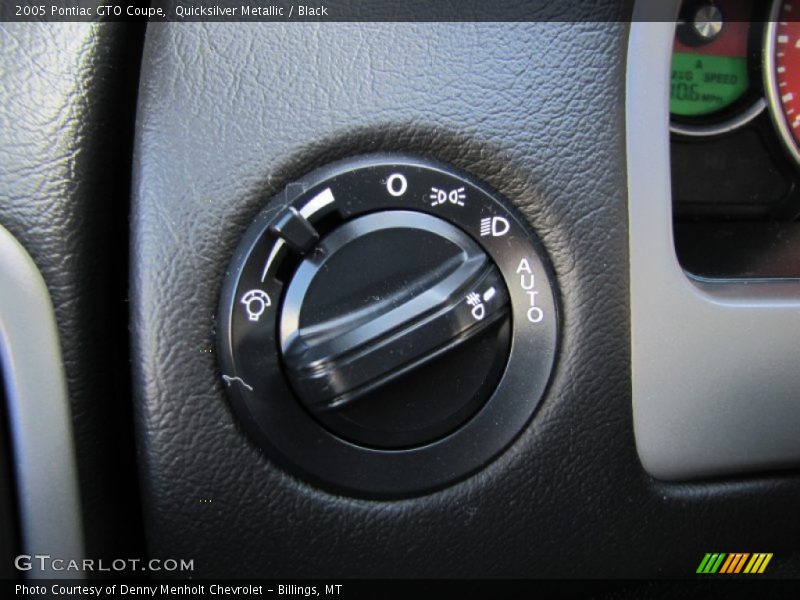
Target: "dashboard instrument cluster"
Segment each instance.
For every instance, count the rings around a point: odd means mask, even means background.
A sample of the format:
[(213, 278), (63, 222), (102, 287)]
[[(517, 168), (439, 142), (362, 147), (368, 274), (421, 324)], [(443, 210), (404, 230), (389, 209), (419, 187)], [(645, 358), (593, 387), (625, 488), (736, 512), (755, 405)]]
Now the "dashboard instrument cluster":
[(682, 3), (676, 24), (670, 76), (670, 118), (674, 231), (677, 255), (686, 272), (705, 278), (800, 278), (800, 160), (800, 0), (690, 0)]

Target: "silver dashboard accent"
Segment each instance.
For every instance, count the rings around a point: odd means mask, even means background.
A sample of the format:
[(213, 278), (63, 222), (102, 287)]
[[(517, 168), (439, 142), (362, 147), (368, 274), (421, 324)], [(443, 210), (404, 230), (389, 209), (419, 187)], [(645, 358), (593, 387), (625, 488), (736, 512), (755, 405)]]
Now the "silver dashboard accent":
[[(23, 550), (28, 555), (44, 554), (56, 558), (81, 560), (84, 555), (81, 513), (70, 409), (54, 313), (49, 293), (40, 272), (27, 252), (7, 230), (0, 225), (0, 366), (5, 387)], [(39, 570), (37, 561), (33, 561), (31, 570), (24, 573), (27, 578), (79, 578), (81, 574), (75, 571)]]
[(682, 480), (800, 466), (800, 281), (714, 281), (691, 279), (679, 265), (673, 244), (669, 120), (669, 77), (678, 0), (637, 0), (629, 37), (626, 91), (626, 119), (630, 268), (632, 390), (635, 441), (640, 459), (647, 472), (662, 480)]

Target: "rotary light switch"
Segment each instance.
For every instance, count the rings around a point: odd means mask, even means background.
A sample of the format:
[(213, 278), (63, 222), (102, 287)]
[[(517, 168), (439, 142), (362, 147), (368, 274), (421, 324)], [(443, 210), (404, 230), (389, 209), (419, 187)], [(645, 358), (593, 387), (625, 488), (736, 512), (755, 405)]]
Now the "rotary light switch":
[(236, 410), (254, 439), (276, 459), (322, 483), (351, 492), (379, 495), (405, 495), (435, 488), (467, 475), (500, 452), (527, 423), (545, 389), (555, 355), (557, 333), (556, 304), (543, 252), (523, 221), (505, 201), (467, 176), (437, 163), (390, 154), (349, 159), (317, 171), (289, 187), (262, 211), (238, 248), (223, 290), (219, 321), (222, 375)]
[(378, 447), (404, 447), (425, 443), (452, 431), (478, 409), (494, 389), (506, 363), (509, 347), (509, 307), (505, 284), (495, 264), (468, 235), (439, 218), (413, 211), (380, 211), (350, 220), (328, 234), (300, 265), (287, 289), (279, 321), (281, 350), (288, 380), (305, 407), (326, 426), (346, 439)]

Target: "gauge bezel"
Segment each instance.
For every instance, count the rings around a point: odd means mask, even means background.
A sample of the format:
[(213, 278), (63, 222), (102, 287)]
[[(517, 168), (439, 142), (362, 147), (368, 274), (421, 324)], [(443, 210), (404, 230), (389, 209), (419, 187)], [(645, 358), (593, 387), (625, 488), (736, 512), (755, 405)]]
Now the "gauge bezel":
[(765, 26), (765, 37), (763, 51), (763, 83), (766, 93), (767, 103), (772, 121), (777, 130), (783, 146), (794, 161), (796, 166), (800, 166), (800, 148), (794, 138), (780, 101), (780, 96), (776, 74), (775, 52), (778, 21), (781, 5), (781, 0), (773, 0), (768, 20)]
[(732, 117), (716, 123), (693, 125), (674, 121), (670, 112), (670, 132), (690, 137), (707, 137), (719, 135), (734, 131), (746, 125), (752, 121), (763, 112), (767, 105), (764, 97), (760, 97), (754, 102), (748, 108)]

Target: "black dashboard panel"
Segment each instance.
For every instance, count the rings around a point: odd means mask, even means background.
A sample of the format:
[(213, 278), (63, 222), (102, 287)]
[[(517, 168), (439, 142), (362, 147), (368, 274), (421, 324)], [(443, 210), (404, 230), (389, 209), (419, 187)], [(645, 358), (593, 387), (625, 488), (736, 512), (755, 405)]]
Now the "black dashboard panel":
[[(0, 221), (29, 253), (55, 310), (72, 413), (50, 422), (34, 410), (32, 446), (49, 466), (71, 480), (71, 445), (47, 446), (49, 426), (74, 434), (87, 559), (180, 559), (192, 562), (194, 583), (213, 577), (283, 578), (416, 577), (694, 578), (702, 556), (711, 551), (774, 552), (767, 577), (800, 577), (797, 512), (800, 488), (795, 464), (778, 473), (755, 468), (752, 475), (704, 474), (687, 484), (650, 478), (634, 418), (643, 415), (636, 393), (645, 362), (669, 405), (699, 406), (748, 453), (743, 437), (720, 425), (734, 395), (794, 410), (791, 385), (781, 397), (764, 388), (790, 359), (770, 364), (768, 351), (739, 352), (738, 360), (759, 354), (762, 367), (738, 363), (707, 321), (689, 326), (672, 312), (651, 310), (664, 335), (638, 355), (636, 339), (646, 327), (637, 319), (637, 260), (655, 253), (656, 237), (636, 226), (635, 209), (662, 201), (656, 214), (681, 286), (700, 288), (681, 268), (710, 277), (798, 276), (797, 172), (763, 112), (744, 128), (703, 141), (676, 134), (673, 158), (675, 198), (675, 248), (671, 226), (666, 94), (636, 113), (637, 101), (666, 91), (663, 86), (628, 85), (650, 51), (671, 38), (671, 3), (653, 2), (666, 16), (629, 23), (633, 3), (620, 0), (517, 4), (534, 22), (455, 22), (454, 16), (487, 15), (487, 3), (441, 3), (434, 11), (451, 22), (373, 22), (423, 5), (413, 1), (347, 5), (364, 13), (360, 22), (3, 23), (0, 62)], [(464, 456), (476, 468), (448, 474), (439, 484), (385, 496), (365, 493), (333, 476), (314, 479), (249, 435), (216, 344), (225, 327), (218, 314), (223, 281), (236, 275), (235, 251), (252, 222), (280, 207), (283, 199), (315, 194), (301, 185), (320, 167), (366, 155), (403, 156), (451, 167), (511, 203), (540, 244), (553, 282), (559, 336), (548, 384), (513, 397), (529, 407), (497, 454)], [(21, 473), (38, 480), (42, 508), (78, 505), (44, 469), (24, 468), (15, 408), (24, 404), (0, 391), (0, 579), (37, 577), (14, 568), (14, 555), (33, 549)], [(46, 510), (35, 524), (82, 555), (77, 512)], [(671, 597), (684, 588), (622, 581), (596, 591), (624, 588), (605, 597)], [(711, 438), (696, 419), (684, 428), (655, 420), (668, 448), (682, 448), (685, 431)], [(714, 399), (697, 381), (720, 365), (735, 373)], [(776, 341), (750, 315), (729, 341)], [(36, 350), (38, 338), (27, 329), (34, 374), (61, 375), (57, 352), (54, 369)], [(674, 347), (697, 372), (675, 376), (657, 352)], [(186, 571), (134, 573), (138, 582), (186, 576)], [(629, 169), (637, 156), (661, 157), (657, 169)], [(731, 597), (725, 585), (694, 589), (696, 595)], [(485, 216), (464, 225), (481, 246)], [(424, 447), (435, 437), (426, 435), (385, 449)], [(663, 125), (656, 136), (638, 135), (637, 122)], [(21, 369), (4, 364), (0, 380), (9, 387)], [(790, 332), (793, 314), (777, 320), (776, 328)], [(681, 331), (691, 331), (698, 342), (690, 353)], [(323, 216), (318, 233), (332, 234), (334, 223)], [(775, 303), (790, 313), (790, 292)], [(118, 576), (85, 569), (87, 578)], [(8, 312), (17, 325), (24, 311), (17, 308)], [(720, 171), (724, 185), (702, 174)], [(298, 256), (278, 267), (288, 274)], [(451, 436), (450, 422), (434, 435)], [(720, 582), (700, 574), (694, 583)], [(669, 285), (651, 284), (656, 296)], [(6, 20), (14, 5), (0, 6)]]
[[(790, 550), (796, 541), (777, 514), (791, 518), (800, 497), (800, 487), (792, 481), (771, 477), (687, 485), (657, 483), (643, 472), (634, 447), (631, 412), (624, 92), (627, 26), (616, 2), (587, 5), (594, 16), (601, 5), (608, 18), (583, 23), (574, 3), (561, 23), (433, 23), (243, 24), (158, 24), (148, 27), (141, 79), (134, 169), (131, 298), (138, 438), (149, 551), (154, 555), (194, 556), (198, 576), (416, 576), (420, 577), (529, 576), (689, 576), (708, 547), (769, 548), (776, 553)], [(216, 357), (214, 319), (222, 278), (240, 237), (269, 197), (288, 183), (329, 161), (373, 151), (409, 152), (447, 162), (487, 182), (522, 211), (550, 255), (561, 295), (562, 341), (549, 391), (528, 427), (504, 454), (476, 475), (446, 490), (400, 501), (361, 500), (326, 492), (293, 477), (258, 451), (235, 420), (225, 394)]]

